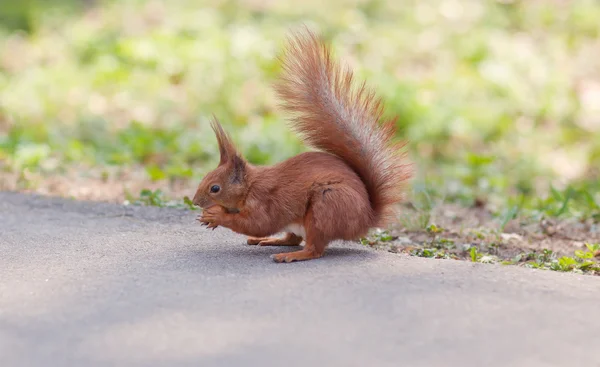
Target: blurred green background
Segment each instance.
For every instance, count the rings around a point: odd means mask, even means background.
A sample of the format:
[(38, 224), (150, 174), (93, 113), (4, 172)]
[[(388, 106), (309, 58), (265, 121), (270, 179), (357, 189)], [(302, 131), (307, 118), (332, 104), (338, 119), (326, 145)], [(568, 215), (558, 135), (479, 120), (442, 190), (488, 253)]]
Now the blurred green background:
[[(218, 150), (207, 120), (214, 113), (230, 131), (245, 156), (255, 164), (270, 164), (287, 158), (305, 149), (286, 127), (271, 86), (280, 71), (276, 57), (290, 28), (306, 23), (333, 44), (335, 54), (353, 67), (384, 98), (388, 115), (398, 115), (399, 137), (410, 139), (410, 153), (417, 170), (410, 198), (415, 205), (432, 205), (434, 198), (463, 205), (485, 205), (500, 217), (522, 213), (600, 219), (600, 4), (596, 0), (498, 1), (451, 0), (391, 1), (344, 0), (314, 1), (243, 0), (239, 1), (175, 0), (171, 1), (30, 0), (0, 2), (0, 166), (4, 189), (30, 190), (68, 196), (86, 197), (83, 185), (95, 192), (99, 181), (123, 188), (134, 180), (144, 187), (159, 187), (170, 195), (190, 194), (203, 174), (214, 167)], [(123, 191), (108, 191), (97, 198), (119, 197)], [(67, 177), (67, 183), (55, 184), (56, 177)], [(75, 195), (68, 184), (79, 185)]]

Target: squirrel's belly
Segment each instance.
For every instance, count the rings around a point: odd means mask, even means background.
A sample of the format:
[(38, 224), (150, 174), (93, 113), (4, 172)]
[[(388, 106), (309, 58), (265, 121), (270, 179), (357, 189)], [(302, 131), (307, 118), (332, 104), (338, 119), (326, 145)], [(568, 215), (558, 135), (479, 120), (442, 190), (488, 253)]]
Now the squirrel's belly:
[(305, 237), (306, 236), (305, 227), (299, 224), (290, 224), (285, 227), (284, 227), (282, 231), (285, 232), (289, 232), (301, 237)]

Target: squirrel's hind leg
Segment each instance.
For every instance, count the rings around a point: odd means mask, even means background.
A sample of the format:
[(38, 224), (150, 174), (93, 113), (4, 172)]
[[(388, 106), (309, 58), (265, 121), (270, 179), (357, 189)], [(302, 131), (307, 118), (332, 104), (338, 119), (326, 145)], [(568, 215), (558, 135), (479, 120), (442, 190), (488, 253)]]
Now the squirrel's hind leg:
[(271, 246), (295, 246), (300, 245), (302, 241), (302, 237), (298, 236), (293, 233), (287, 232), (284, 238), (268, 237), (259, 238), (255, 237), (249, 237), (247, 241), (248, 245)]
[(304, 219), (305, 237), (305, 247), (299, 251), (272, 255), (273, 260), (277, 262), (289, 262), (316, 259), (322, 257), (328, 244), (335, 239), (353, 239), (367, 231), (371, 220), (371, 209), (366, 192), (361, 192), (351, 186), (342, 184), (331, 184), (322, 186), (314, 192), (309, 209)]

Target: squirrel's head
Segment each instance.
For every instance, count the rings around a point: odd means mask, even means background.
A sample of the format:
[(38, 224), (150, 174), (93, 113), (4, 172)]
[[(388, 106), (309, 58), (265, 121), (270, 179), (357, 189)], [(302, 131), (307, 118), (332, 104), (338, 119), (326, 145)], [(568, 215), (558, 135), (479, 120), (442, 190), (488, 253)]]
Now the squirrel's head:
[(204, 209), (216, 205), (221, 205), (230, 211), (234, 211), (242, 205), (247, 192), (247, 163), (237, 151), (230, 138), (215, 117), (211, 125), (217, 138), (220, 154), (220, 161), (218, 167), (206, 175), (200, 183), (193, 199), (194, 204)]

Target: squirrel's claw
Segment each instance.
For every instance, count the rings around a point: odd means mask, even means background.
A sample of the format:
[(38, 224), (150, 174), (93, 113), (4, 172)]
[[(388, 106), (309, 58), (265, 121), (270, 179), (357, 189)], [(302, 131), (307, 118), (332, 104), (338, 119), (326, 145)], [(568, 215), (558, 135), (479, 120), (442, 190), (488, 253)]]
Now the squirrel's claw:
[(202, 215), (198, 215), (200, 216), (197, 216), (195, 220), (199, 222), (202, 226), (206, 226), (210, 223), (207, 221), (206, 221)]

